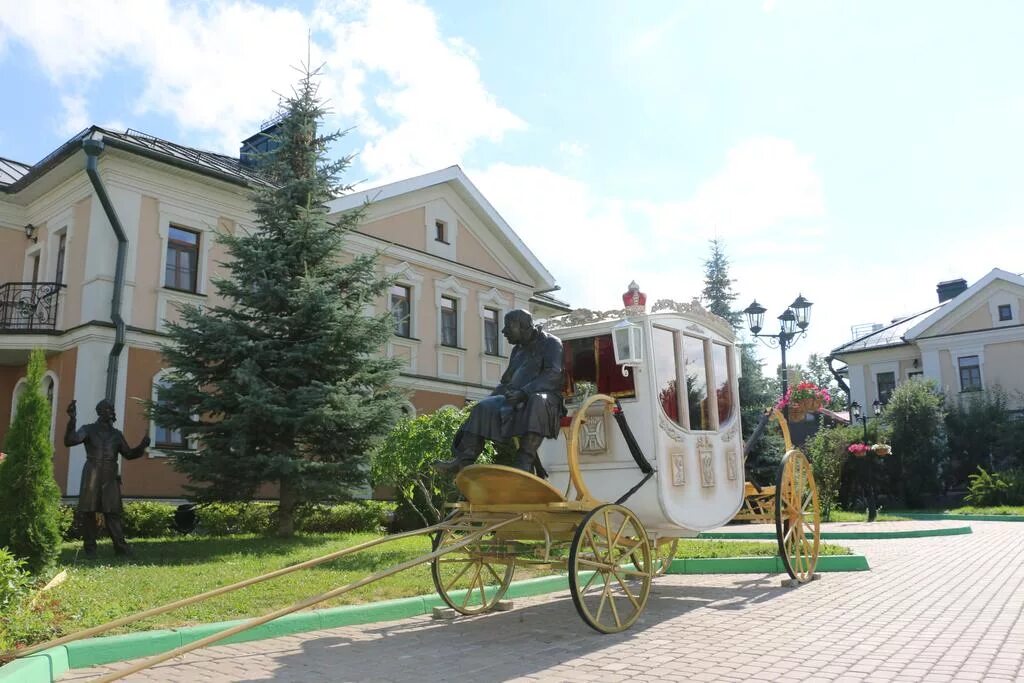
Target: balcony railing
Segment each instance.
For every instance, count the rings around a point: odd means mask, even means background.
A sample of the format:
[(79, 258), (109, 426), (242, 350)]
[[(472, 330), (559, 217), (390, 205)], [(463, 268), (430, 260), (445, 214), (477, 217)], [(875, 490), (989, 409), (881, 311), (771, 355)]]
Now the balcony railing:
[(21, 282), (11, 282), (0, 285), (0, 332), (21, 331), (48, 331), (55, 330), (57, 325), (59, 294), (66, 285), (50, 282), (25, 283)]

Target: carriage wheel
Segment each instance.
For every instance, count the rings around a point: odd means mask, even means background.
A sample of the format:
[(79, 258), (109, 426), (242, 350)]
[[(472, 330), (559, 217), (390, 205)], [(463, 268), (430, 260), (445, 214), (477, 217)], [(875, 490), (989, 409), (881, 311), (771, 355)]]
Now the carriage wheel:
[[(447, 605), (464, 615), (480, 614), (491, 610), (507, 591), (514, 573), (515, 557), (507, 541), (500, 541), (492, 532), (473, 543), (435, 558), (431, 565), (432, 578), (438, 594)], [(457, 542), (470, 533), (471, 529), (446, 529), (435, 535), (433, 550)]]
[(820, 511), (818, 493), (810, 464), (801, 451), (794, 449), (785, 454), (779, 470), (776, 489), (775, 520), (780, 555), (790, 577), (802, 583), (812, 580), (818, 558), (820, 541)]
[(632, 511), (618, 504), (606, 504), (597, 507), (585, 516), (574, 534), (568, 559), (570, 589), (575, 606), (580, 616), (590, 626), (601, 633), (616, 633), (627, 629), (637, 620), (647, 601), (654, 569), (650, 543), (642, 523)]

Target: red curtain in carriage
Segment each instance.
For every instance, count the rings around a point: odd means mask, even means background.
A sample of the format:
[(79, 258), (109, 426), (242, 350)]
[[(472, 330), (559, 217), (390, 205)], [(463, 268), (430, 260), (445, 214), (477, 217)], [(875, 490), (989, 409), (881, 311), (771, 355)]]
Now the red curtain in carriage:
[(568, 399), (575, 394), (575, 383), (580, 382), (590, 382), (596, 385), (598, 393), (603, 393), (619, 398), (635, 397), (635, 385), (632, 371), (627, 378), (623, 376), (620, 368), (615, 362), (612, 338), (610, 334), (566, 341), (563, 346), (564, 360), (564, 381), (563, 395)]

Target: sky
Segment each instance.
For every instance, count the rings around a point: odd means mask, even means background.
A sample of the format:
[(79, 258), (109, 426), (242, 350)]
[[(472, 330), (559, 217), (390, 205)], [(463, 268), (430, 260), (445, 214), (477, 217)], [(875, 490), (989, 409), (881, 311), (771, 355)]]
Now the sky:
[[(756, 297), (772, 322), (800, 293), (814, 303), (809, 331), (790, 351), (790, 360), (824, 353), (850, 339), (852, 325), (889, 321), (936, 305), (936, 283), (962, 277), (971, 284), (995, 268), (1024, 272), (1024, 2), (763, 0), (726, 2), (565, 0), (434, 1), (390, 0), (172, 2), (168, 0), (0, 0), (0, 156), (33, 164), (88, 125), (144, 131), (179, 143), (237, 155), (240, 141), (257, 131), (298, 78), (296, 67), (307, 60), (322, 67), (320, 90), (333, 110), (327, 126), (351, 130), (333, 153), (356, 155), (347, 180), (367, 187), (458, 164), (557, 279), (560, 297), (575, 307), (618, 309), (629, 281), (636, 280), (651, 302), (664, 297), (686, 302), (700, 294), (710, 239), (722, 240), (741, 309)], [(762, 357), (774, 366), (778, 352), (763, 348)]]

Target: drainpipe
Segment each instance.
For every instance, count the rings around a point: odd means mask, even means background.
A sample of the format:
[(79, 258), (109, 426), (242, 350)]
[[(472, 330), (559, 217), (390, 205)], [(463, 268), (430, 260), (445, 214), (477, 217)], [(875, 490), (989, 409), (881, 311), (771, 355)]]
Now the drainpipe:
[(116, 392), (119, 357), (124, 346), (125, 326), (121, 313), (122, 301), (122, 292), (124, 283), (128, 241), (114, 208), (98, 173), (98, 157), (104, 148), (104, 144), (101, 139), (90, 137), (83, 140), (83, 148), (87, 156), (86, 172), (94, 188), (118, 242), (114, 283), (110, 316), (115, 328), (115, 340), (108, 358), (105, 396), (108, 401), (114, 402)]
[(841, 389), (847, 396), (847, 403), (849, 406), (850, 400), (850, 388), (838, 370), (831, 365), (836, 359), (832, 356), (827, 356), (825, 359), (828, 364), (829, 369), (833, 375)]

